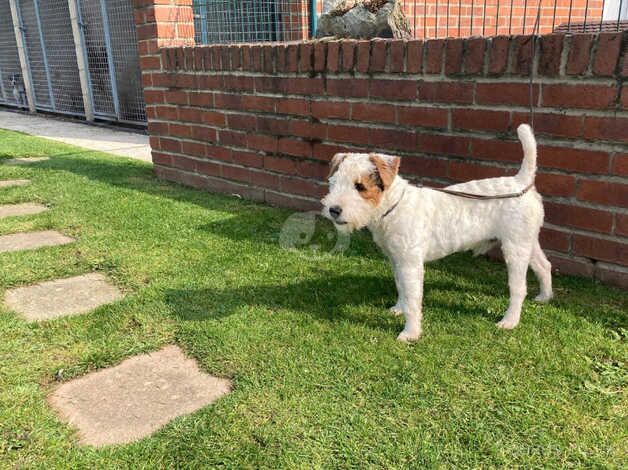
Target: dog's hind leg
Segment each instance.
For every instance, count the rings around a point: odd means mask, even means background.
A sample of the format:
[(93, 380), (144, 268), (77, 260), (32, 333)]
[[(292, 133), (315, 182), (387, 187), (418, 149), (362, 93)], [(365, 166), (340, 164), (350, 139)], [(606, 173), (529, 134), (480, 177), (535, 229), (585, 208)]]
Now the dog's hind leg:
[(538, 241), (536, 239), (533, 249), (530, 261), (530, 266), (534, 272), (540, 284), (540, 293), (535, 298), (536, 301), (541, 302), (547, 302), (552, 299), (553, 295), (552, 288), (552, 281), (551, 264), (543, 252)]
[(397, 337), (398, 341), (408, 342), (418, 340), (422, 332), (421, 322), (422, 318), (423, 278), (424, 269), (422, 262), (411, 262), (396, 266), (399, 288), (399, 299), (401, 308), (405, 318), (405, 324), (404, 329)]
[(396, 316), (403, 315), (403, 310), (402, 303), (400, 295), (401, 289), (399, 280), (398, 267), (394, 264), (393, 260), (393, 269), (395, 284), (397, 289), (398, 297), (396, 304), (388, 309)]
[(509, 307), (501, 321), (497, 323), (497, 328), (508, 329), (513, 329), (518, 325), (520, 318), (522, 305), (527, 293), (526, 276), (527, 271), (530, 260), (531, 249), (527, 246), (522, 246), (509, 241), (502, 242), (502, 249), (507, 266), (510, 295)]

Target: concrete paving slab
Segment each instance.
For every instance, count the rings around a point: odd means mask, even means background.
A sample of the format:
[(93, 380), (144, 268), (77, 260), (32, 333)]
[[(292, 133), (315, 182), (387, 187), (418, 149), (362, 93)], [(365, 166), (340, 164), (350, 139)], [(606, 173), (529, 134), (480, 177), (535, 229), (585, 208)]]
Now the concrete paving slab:
[(231, 382), (227, 379), (211, 376), (199, 370), (196, 361), (185, 356), (184, 352), (177, 346), (168, 346), (159, 351), (130, 358), (114, 367), (95, 372), (62, 385), (49, 396), (49, 402), (65, 421), (78, 429), (81, 443), (95, 446), (128, 443), (150, 435), (176, 417), (191, 413), (214, 402), (231, 391)]
[(42, 247), (47, 247), (66, 244), (76, 241), (74, 239), (66, 236), (56, 231), (48, 230), (50, 231), (28, 232), (18, 233), (0, 236), (0, 253), (16, 251), (36, 249)]
[(17, 179), (15, 180), (0, 180), (0, 188), (7, 188), (11, 187), (24, 186), (30, 184), (30, 180), (22, 179)]
[(3, 161), (6, 165), (15, 166), (26, 165), (30, 164), (49, 160), (49, 157), (21, 157)]
[(34, 215), (48, 210), (48, 208), (44, 205), (36, 203), (22, 203), (20, 204), (4, 205), (0, 205), (0, 219), (2, 218), (16, 216)]
[(98, 307), (115, 301), (123, 297), (122, 293), (108, 281), (106, 277), (98, 273), (91, 273), (85, 275), (44, 282), (35, 285), (7, 290), (5, 297), (5, 305), (10, 309), (16, 312), (28, 321), (36, 321), (47, 320), (65, 316), (75, 315), (88, 312)]
[(49, 116), (29, 115), (7, 111), (0, 111), (0, 128), (23, 132), (28, 134), (66, 143), (93, 150), (106, 152), (116, 155), (128, 157), (152, 163), (149, 139), (145, 133), (115, 130), (109, 127), (102, 127), (79, 122), (65, 120)]

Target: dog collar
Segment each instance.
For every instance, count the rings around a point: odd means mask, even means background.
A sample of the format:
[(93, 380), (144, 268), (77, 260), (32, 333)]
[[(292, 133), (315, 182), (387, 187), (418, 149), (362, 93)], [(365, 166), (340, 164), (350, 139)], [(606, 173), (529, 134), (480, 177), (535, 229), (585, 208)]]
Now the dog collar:
[(403, 191), (402, 194), (397, 202), (391, 207), (383, 214), (382, 219), (383, 219), (392, 212), (394, 211), (394, 210), (399, 204), (403, 198), (405, 194), (407, 187), (408, 186), (406, 186)]

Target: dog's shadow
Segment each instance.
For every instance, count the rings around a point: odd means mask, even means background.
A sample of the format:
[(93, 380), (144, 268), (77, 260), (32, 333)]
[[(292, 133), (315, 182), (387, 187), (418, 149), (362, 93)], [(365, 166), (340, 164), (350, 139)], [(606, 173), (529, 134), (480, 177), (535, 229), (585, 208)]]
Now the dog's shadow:
[[(392, 277), (347, 275), (326, 277), (297, 282), (216, 289), (212, 288), (188, 289), (171, 289), (166, 292), (166, 301), (172, 313), (184, 321), (197, 321), (221, 319), (230, 316), (244, 307), (248, 308), (255, 306), (274, 311), (287, 310), (314, 317), (320, 320), (334, 322), (347, 321), (372, 328), (395, 332), (402, 325), (403, 320), (392, 315), (387, 309), (396, 301), (396, 290)], [(470, 308), (465, 304), (453, 305), (449, 302), (440, 302), (430, 295), (426, 302), (426, 309), (455, 309), (466, 315), (489, 318), (493, 322), (493, 316), (480, 306)], [(456, 291), (459, 287), (452, 283), (439, 281), (425, 285), (427, 290), (447, 290)]]

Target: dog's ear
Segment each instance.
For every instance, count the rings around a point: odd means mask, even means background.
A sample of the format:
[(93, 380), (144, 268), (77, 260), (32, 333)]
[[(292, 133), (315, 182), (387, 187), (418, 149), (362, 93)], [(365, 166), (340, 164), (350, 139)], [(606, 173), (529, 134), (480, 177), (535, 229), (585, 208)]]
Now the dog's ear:
[(400, 157), (375, 154), (369, 155), (369, 159), (375, 166), (384, 187), (382, 188), (385, 190), (391, 185), (398, 173), (400, 165)]
[(331, 161), (330, 166), (330, 171), (328, 175), (329, 179), (337, 170), (339, 166), (348, 154), (340, 153), (336, 153), (338, 154), (335, 154)]

